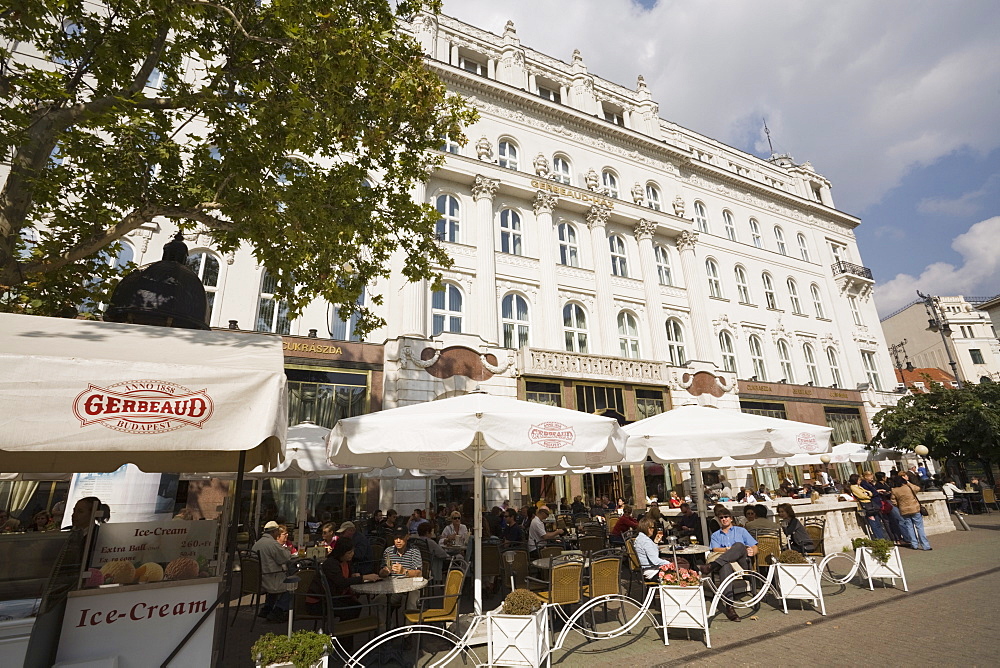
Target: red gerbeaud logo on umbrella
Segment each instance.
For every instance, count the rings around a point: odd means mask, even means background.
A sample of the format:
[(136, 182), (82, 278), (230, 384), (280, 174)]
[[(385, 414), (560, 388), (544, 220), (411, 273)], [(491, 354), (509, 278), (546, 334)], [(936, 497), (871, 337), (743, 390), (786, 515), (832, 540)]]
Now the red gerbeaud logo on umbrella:
[(136, 380), (113, 384), (107, 388), (91, 385), (74, 399), (73, 411), (83, 427), (98, 423), (107, 428), (126, 433), (149, 434), (169, 432), (188, 426), (199, 428), (213, 415), (214, 403), (206, 390), (194, 391), (169, 381), (151, 380)]
[(796, 439), (799, 446), (806, 452), (813, 452), (818, 450), (818, 443), (816, 437), (808, 432), (804, 432), (797, 435)]
[(529, 440), (532, 444), (551, 449), (557, 449), (573, 444), (575, 437), (574, 428), (557, 422), (544, 422), (537, 425), (532, 425), (529, 430)]

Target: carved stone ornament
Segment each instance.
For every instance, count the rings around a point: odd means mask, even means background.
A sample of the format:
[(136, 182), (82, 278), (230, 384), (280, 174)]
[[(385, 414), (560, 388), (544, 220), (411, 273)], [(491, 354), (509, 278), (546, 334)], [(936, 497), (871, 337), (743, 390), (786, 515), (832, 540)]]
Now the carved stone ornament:
[(549, 163), (547, 158), (544, 154), (540, 153), (534, 158), (533, 165), (536, 175), (542, 178), (547, 178), (550, 173)]
[(507, 358), (506, 362), (503, 366), (491, 364), (485, 354), (480, 354), (480, 360), (484, 368), (491, 373), (496, 375), (504, 373), (515, 364), (515, 357), (513, 352), (509, 352)]
[(657, 227), (657, 223), (645, 219), (641, 219), (635, 224), (634, 231), (635, 237), (640, 240), (651, 239), (654, 234)]
[(516, 30), (514, 22), (512, 20), (508, 20), (505, 25), (504, 32), (504, 36), (511, 35), (516, 35)]
[(583, 60), (581, 52), (579, 49), (574, 49), (572, 55), (573, 63), (578, 63), (583, 64)]
[(558, 198), (554, 194), (543, 191), (537, 191), (532, 205), (535, 213), (537, 215), (541, 213), (551, 213), (555, 208), (558, 202)]
[(648, 88), (643, 75), (638, 75), (637, 82), (637, 91), (641, 91)]
[(693, 251), (698, 240), (698, 232), (688, 231), (683, 231), (678, 235), (676, 244), (679, 252), (689, 250)]
[(595, 227), (604, 227), (607, 223), (610, 217), (611, 209), (604, 205), (593, 205), (588, 211), (586, 215), (586, 221), (589, 228), (592, 229)]
[(427, 360), (423, 360), (419, 357), (414, 355), (410, 346), (403, 346), (402, 357), (410, 361), (417, 367), (422, 369), (426, 369), (434, 365), (440, 358), (441, 354), (441, 350), (437, 350), (431, 358)]
[(491, 143), (486, 136), (482, 136), (475, 145), (478, 159), (482, 161), (492, 162), (493, 152)]
[(632, 197), (635, 204), (642, 206), (645, 201), (645, 195), (644, 190), (642, 186), (639, 182), (636, 182), (631, 190)]
[(484, 198), (492, 200), (496, 194), (500, 184), (499, 180), (490, 178), (482, 175), (476, 175), (474, 184), (472, 190), (474, 200), (477, 201)]
[(601, 191), (601, 187), (600, 178), (596, 171), (591, 167), (585, 175), (585, 184), (589, 190), (597, 192)]
[(685, 212), (685, 203), (683, 197), (678, 194), (673, 201), (673, 207), (675, 215), (679, 217), (683, 217)]

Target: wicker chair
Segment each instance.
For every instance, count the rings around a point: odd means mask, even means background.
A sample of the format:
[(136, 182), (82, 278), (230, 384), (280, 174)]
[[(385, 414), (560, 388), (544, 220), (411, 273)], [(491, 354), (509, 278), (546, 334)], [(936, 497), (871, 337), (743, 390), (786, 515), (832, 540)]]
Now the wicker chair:
[[(538, 585), (548, 585), (546, 590), (533, 592), (544, 603), (562, 606), (579, 604), (582, 599), (582, 578), (584, 567), (584, 560), (576, 555), (565, 555), (553, 558), (553, 565), (549, 573), (550, 577), (548, 582), (528, 577), (529, 584), (532, 580)], [(555, 620), (554, 616), (550, 615), (550, 622), (554, 627)]]
[(643, 590), (647, 586), (658, 585), (658, 582), (646, 580), (634, 546), (634, 538), (625, 542), (625, 548), (629, 566), (630, 576), (628, 595), (631, 596), (632, 581), (636, 581)]
[[(584, 583), (582, 589), (583, 598), (590, 599), (606, 595), (619, 594), (621, 584), (620, 580), (621, 564), (622, 559), (620, 554), (609, 554), (599, 557), (595, 554), (591, 555), (586, 584)], [(592, 627), (596, 628), (596, 621), (593, 608), (591, 610), (591, 619)], [(604, 604), (604, 616), (607, 620), (607, 605)], [(620, 615), (621, 607), (620, 605), (616, 613), (616, 619)]]
[(579, 548), (584, 554), (603, 550), (606, 546), (602, 537), (592, 535), (585, 535), (579, 539)]
[(541, 547), (539, 551), (539, 558), (548, 558), (558, 556), (562, 554), (563, 550), (562, 546), (557, 546), (549, 545), (551, 546)]
[(482, 552), (481, 571), (483, 580), (491, 577), (490, 590), (491, 595), (500, 589), (498, 581), (502, 575), (501, 560), (501, 553), (499, 544), (482, 544)]
[(988, 488), (984, 487), (982, 491), (982, 499), (984, 507), (987, 507), (990, 503), (998, 510), (1000, 510), (1000, 505), (997, 498), (995, 488)]
[(306, 600), (307, 596), (312, 597), (317, 595), (309, 593), (314, 580), (318, 577), (325, 579), (318, 571), (312, 568), (302, 568), (295, 573), (300, 579), (293, 596), (292, 607), (295, 621), (314, 621), (313, 631), (316, 631), (319, 623), (327, 620), (327, 615), (324, 610), (319, 613), (311, 612)]
[(755, 561), (755, 566), (758, 570), (768, 568), (769, 564), (768, 557), (773, 556), (777, 558), (781, 551), (781, 544), (780, 531), (777, 529), (757, 529), (755, 537), (758, 542), (758, 549)]
[[(404, 616), (408, 624), (450, 624), (454, 627), (457, 622), (459, 609), (459, 600), (468, 567), (468, 561), (452, 561), (453, 568), (446, 575), (442, 595), (421, 596), (418, 603), (419, 609), (405, 612)], [(416, 657), (420, 657), (420, 641), (422, 634), (417, 634)], [(425, 590), (438, 590), (443, 587), (439, 585), (425, 588)]]
[(264, 594), (262, 580), (262, 569), (258, 553), (251, 550), (241, 550), (239, 553), (241, 580), (240, 594), (231, 625), (234, 624), (240, 611), (243, 597), (251, 594), (250, 606), (254, 612), (251, 627), (252, 632), (260, 609), (261, 599)]
[[(501, 561), (504, 571), (504, 580), (505, 586), (508, 586), (513, 578), (514, 584), (514, 588), (530, 588), (527, 582), (530, 560), (527, 550), (522, 549), (504, 550)], [(513, 559), (508, 564), (507, 555), (512, 555)]]

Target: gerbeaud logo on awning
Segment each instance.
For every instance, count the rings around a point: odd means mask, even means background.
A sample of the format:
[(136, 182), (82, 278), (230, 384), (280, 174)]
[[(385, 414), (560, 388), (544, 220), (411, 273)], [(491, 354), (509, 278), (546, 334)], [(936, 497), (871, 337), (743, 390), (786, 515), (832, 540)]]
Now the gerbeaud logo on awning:
[(552, 449), (557, 449), (573, 444), (575, 437), (575, 433), (574, 428), (558, 422), (544, 422), (530, 427), (528, 436), (531, 443), (542, 447)]
[(194, 391), (172, 382), (157, 380), (136, 380), (117, 383), (104, 388), (92, 384), (74, 399), (73, 410), (83, 428), (94, 423), (124, 433), (145, 434), (169, 432), (188, 426), (200, 428), (214, 413), (214, 403), (205, 389)]

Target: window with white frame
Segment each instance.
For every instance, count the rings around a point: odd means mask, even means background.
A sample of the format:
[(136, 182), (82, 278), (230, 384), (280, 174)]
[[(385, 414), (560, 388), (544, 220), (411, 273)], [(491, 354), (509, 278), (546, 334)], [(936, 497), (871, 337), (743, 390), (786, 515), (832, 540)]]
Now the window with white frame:
[(673, 286), (669, 252), (664, 246), (656, 245), (654, 250), (658, 276), (659, 284), (666, 286)]
[(792, 312), (796, 314), (802, 314), (802, 311), (796, 283), (793, 278), (787, 278), (786, 285), (788, 290)]
[(561, 103), (561, 96), (559, 90), (554, 87), (548, 87), (540, 85), (538, 87), (538, 95), (543, 98), (557, 103)]
[(854, 323), (859, 326), (864, 324), (863, 321), (858, 302), (857, 297), (853, 295), (849, 295), (848, 300)]
[(719, 342), (722, 355), (723, 370), (736, 373), (737, 370), (733, 339), (731, 335), (728, 331), (724, 330), (719, 333)]
[(645, 188), (646, 198), (646, 206), (654, 210), (659, 211), (661, 210), (661, 197), (659, 188), (654, 183), (648, 183)]
[(480, 76), (487, 76), (488, 70), (486, 63), (469, 58), (464, 57), (460, 57), (460, 67), (467, 71)]
[(748, 338), (748, 345), (754, 373), (754, 379), (763, 382), (767, 381), (767, 374), (762, 343), (760, 337), (756, 335), (750, 335)]
[(529, 345), (529, 316), (527, 300), (522, 295), (512, 293), (505, 296), (501, 304), (501, 313), (503, 336), (503, 347), (511, 349), (519, 349)]
[(683, 328), (679, 320), (671, 318), (666, 321), (665, 325), (668, 353), (669, 360), (671, 366), (683, 366), (687, 362), (685, 349)]
[(802, 347), (803, 355), (809, 380), (812, 384), (816, 386), (820, 385), (818, 367), (816, 363), (815, 352), (813, 346), (809, 343), (804, 343)]
[(870, 351), (861, 351), (862, 360), (866, 375), (871, 388), (877, 391), (882, 391), (882, 384), (877, 370), (877, 366), (875, 358), (875, 353)]
[(780, 368), (785, 381), (789, 383), (795, 383), (794, 372), (789, 347), (785, 340), (779, 339), (777, 342), (777, 349)]
[(150, 88), (157, 89), (163, 89), (165, 82), (165, 76), (162, 70), (156, 67), (154, 67), (147, 79), (145, 85)]
[(618, 178), (612, 171), (605, 169), (602, 173), (602, 182), (608, 196), (617, 199), (619, 196), (619, 191)]
[(762, 281), (765, 297), (766, 307), (773, 310), (778, 308), (772, 279), (770, 275), (766, 272), (762, 274)]
[(810, 256), (808, 248), (808, 244), (805, 235), (799, 232), (796, 237), (799, 248), (801, 260), (810, 261)]
[(498, 145), (498, 162), (499, 166), (516, 171), (518, 168), (518, 149), (515, 143), (507, 139), (502, 139)]
[(608, 236), (609, 242), (612, 270), (614, 276), (628, 277), (627, 259), (624, 240), (623, 238), (617, 235)]
[(219, 283), (220, 265), (218, 258), (212, 253), (207, 251), (198, 251), (188, 256), (187, 265), (197, 274), (205, 289), (208, 304), (209, 322), (211, 324), (214, 311), (214, 302)]
[(622, 126), (624, 125), (623, 116), (621, 111), (615, 110), (607, 110), (604, 114), (605, 120), (617, 125)]
[(255, 325), (255, 331), (275, 333), (285, 335), (290, 333), (290, 321), (288, 317), (288, 306), (284, 300), (277, 300), (274, 295), (277, 288), (277, 279), (265, 269), (262, 274)]
[(837, 353), (833, 347), (827, 347), (826, 352), (827, 360), (831, 375), (833, 387), (842, 388), (843, 384), (839, 368), (839, 359)]
[(622, 357), (632, 359), (638, 359), (640, 355), (638, 329), (636, 319), (632, 314), (627, 311), (621, 311), (617, 318), (619, 337), (620, 353)]
[(586, 313), (581, 305), (571, 302), (564, 305), (563, 312), (565, 347), (567, 351), (585, 354), (589, 353)]
[(749, 221), (749, 225), (751, 233), (752, 243), (757, 248), (763, 248), (762, 236), (759, 224), (757, 220), (751, 218)]
[(814, 283), (810, 285), (810, 291), (813, 303), (815, 314), (817, 318), (825, 318), (825, 313), (823, 305), (823, 302), (819, 286)]
[(843, 245), (831, 242), (830, 245), (832, 254), (835, 262), (848, 262), (847, 247)]
[(777, 246), (778, 252), (783, 255), (787, 255), (787, 249), (785, 241), (784, 233), (780, 226), (774, 226), (774, 235)]
[(751, 304), (752, 301), (745, 269), (741, 266), (737, 265), (734, 270), (735, 279), (737, 288), (739, 302), (745, 304)]
[(436, 224), (436, 237), (441, 241), (458, 242), (460, 227), (460, 207), (458, 199), (452, 195), (444, 194), (437, 197), (436, 202), (436, 208), (440, 216)]
[(571, 165), (568, 159), (563, 156), (558, 155), (553, 157), (551, 176), (556, 181), (568, 185), (572, 185), (571, 169)]
[(447, 132), (441, 136), (441, 145), (439, 146), (439, 150), (457, 155), (461, 155), (461, 145), (450, 137), (450, 136)]
[(463, 307), (463, 293), (455, 284), (445, 283), (443, 290), (432, 291), (432, 327), (434, 336), (443, 332), (462, 333)]
[(708, 258), (705, 264), (710, 297), (723, 298), (723, 294), (721, 282), (719, 276), (719, 271), (717, 263), (714, 259)]
[(695, 219), (697, 230), (704, 233), (709, 233), (709, 222), (706, 207), (701, 201), (695, 201), (694, 204)]
[(723, 211), (724, 228), (727, 238), (733, 241), (737, 240), (734, 218), (732, 213), (728, 210)]
[[(339, 309), (335, 308), (331, 308), (329, 325), (331, 338), (337, 340), (357, 342), (363, 340), (355, 332), (360, 315), (358, 310), (353, 310), (346, 319), (341, 317)], [(363, 289), (355, 303), (359, 306), (364, 306), (365, 302), (365, 292)]]
[(980, 365), (985, 364), (985, 360), (983, 355), (980, 349), (973, 349), (969, 348), (969, 353), (973, 364)]
[(560, 259), (560, 264), (573, 267), (579, 267), (579, 251), (576, 232), (574, 226), (568, 223), (560, 223), (558, 226), (558, 232)]
[(521, 219), (519, 213), (511, 209), (503, 209), (500, 213), (500, 249), (502, 253), (517, 255), (522, 255), (522, 230)]

